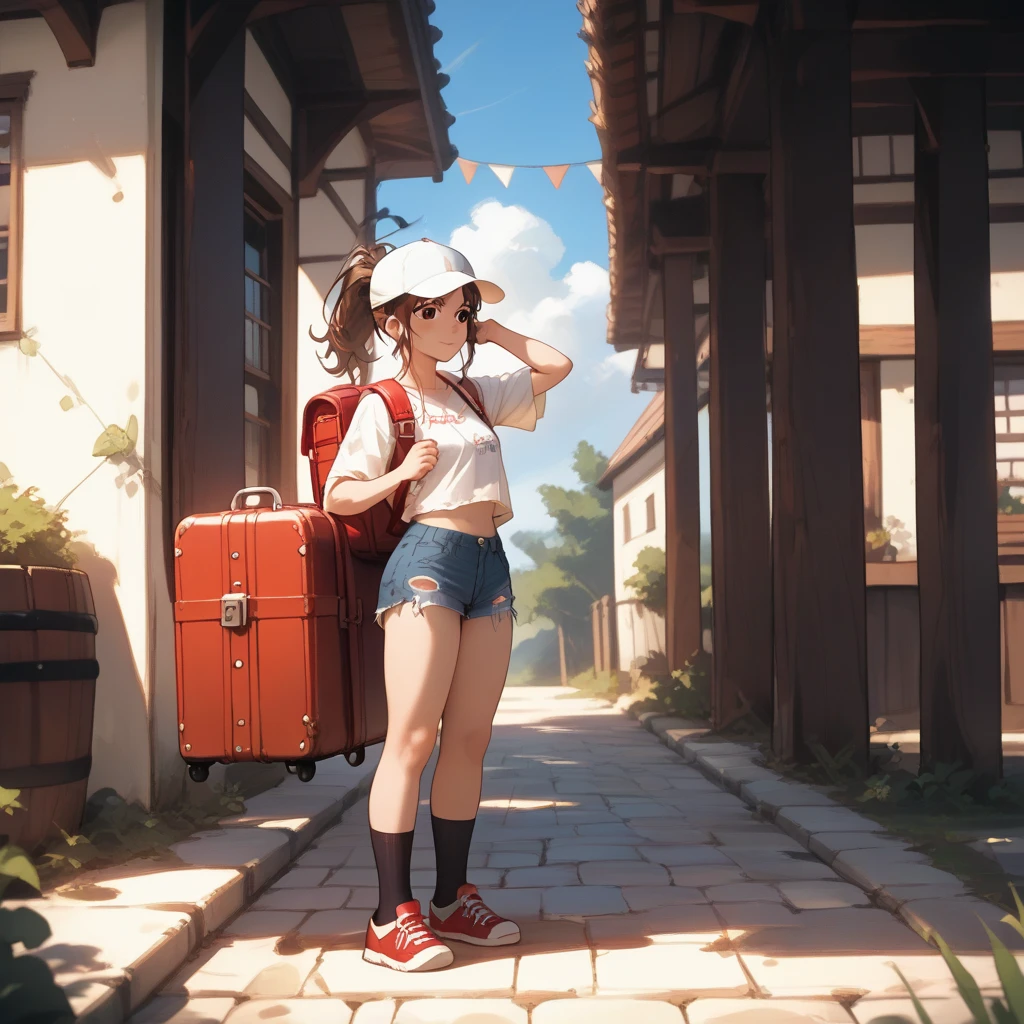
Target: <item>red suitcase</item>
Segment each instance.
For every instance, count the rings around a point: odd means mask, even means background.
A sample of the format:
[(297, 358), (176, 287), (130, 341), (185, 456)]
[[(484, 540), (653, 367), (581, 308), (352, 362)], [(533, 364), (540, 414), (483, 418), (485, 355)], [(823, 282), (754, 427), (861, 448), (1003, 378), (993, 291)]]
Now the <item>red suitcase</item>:
[[(305, 782), (314, 777), (316, 761), (343, 753), (354, 766), (362, 762), (366, 745), (383, 741), (387, 725), (381, 644), (365, 644), (364, 632), (373, 629), (379, 568), (354, 565), (340, 522), (313, 505), (284, 506), (275, 490), (258, 486), (237, 492), (229, 512), (191, 515), (181, 522), (175, 536), (175, 635), (180, 752), (194, 781), (205, 781), (212, 762), (283, 761)], [(258, 494), (273, 497), (273, 507), (241, 505)]]

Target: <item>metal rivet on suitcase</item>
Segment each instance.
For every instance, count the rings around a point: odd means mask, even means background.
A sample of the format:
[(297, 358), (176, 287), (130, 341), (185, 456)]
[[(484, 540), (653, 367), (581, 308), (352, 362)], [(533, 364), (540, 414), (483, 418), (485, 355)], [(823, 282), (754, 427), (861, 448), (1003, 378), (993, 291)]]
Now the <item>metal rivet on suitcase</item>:
[(239, 744), (235, 747), (235, 751), (240, 753), (241, 751), (242, 753), (242, 748)]
[(305, 747), (305, 743), (306, 742), (302, 741), (299, 744), (299, 749), (304, 751)]
[(181, 549), (177, 547), (174, 549), (174, 553), (175, 557), (180, 557), (182, 554), (182, 549)]
[(234, 559), (238, 559), (239, 557), (239, 553), (237, 552), (232, 552), (231, 554), (231, 558)]
[(302, 717), (302, 721), (305, 725), (310, 723), (310, 718), (307, 714)]
[(179, 732), (183, 732), (185, 727), (185, 726), (184, 722), (180, 722), (182, 723), (179, 723)]
[(185, 749), (186, 751), (190, 751), (191, 749), (191, 744), (185, 744)]
[(245, 720), (243, 719), (239, 719), (237, 723), (238, 726), (244, 726), (245, 724)]
[(299, 556), (304, 556), (307, 549), (305, 544), (302, 544), (298, 549)]
[(243, 667), (243, 662), (240, 658), (234, 662), (234, 666), (235, 668), (239, 668)]

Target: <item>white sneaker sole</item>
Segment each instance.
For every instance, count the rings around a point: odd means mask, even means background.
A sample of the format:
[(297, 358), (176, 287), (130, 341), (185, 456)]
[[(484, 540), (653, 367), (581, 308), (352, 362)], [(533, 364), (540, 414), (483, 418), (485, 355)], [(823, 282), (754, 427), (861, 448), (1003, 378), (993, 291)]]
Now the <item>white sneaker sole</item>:
[(402, 972), (417, 972), (434, 970), (449, 966), (454, 960), (454, 955), (450, 949), (437, 950), (421, 959), (414, 958), (406, 962), (394, 960), (379, 952), (369, 950), (364, 948), (362, 959), (369, 963), (385, 967)]
[(448, 933), (432, 928), (432, 930), (437, 937), (442, 939), (462, 942), (479, 946), (488, 947), (509, 945), (517, 943), (521, 940), (521, 933), (518, 932), (492, 939), (481, 939), (460, 933)]

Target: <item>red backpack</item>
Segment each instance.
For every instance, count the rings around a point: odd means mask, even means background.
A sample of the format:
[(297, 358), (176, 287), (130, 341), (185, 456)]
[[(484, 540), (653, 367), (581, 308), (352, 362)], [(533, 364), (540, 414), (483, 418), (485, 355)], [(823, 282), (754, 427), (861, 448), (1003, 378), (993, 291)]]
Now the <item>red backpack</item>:
[[(301, 453), (309, 458), (314, 502), (322, 507), (324, 487), (342, 441), (352, 421), (357, 405), (366, 392), (374, 392), (381, 397), (395, 426), (396, 446), (388, 471), (403, 462), (415, 442), (415, 421), (408, 395), (404, 387), (393, 378), (365, 385), (344, 384), (333, 387), (311, 398), (305, 406), (301, 439)], [(393, 507), (384, 499), (358, 515), (339, 517), (345, 526), (352, 554), (372, 557), (390, 554), (408, 525), (402, 520), (409, 484), (405, 480), (393, 494)], [(490, 428), (478, 389), (471, 379), (460, 381), (445, 373), (444, 378)]]

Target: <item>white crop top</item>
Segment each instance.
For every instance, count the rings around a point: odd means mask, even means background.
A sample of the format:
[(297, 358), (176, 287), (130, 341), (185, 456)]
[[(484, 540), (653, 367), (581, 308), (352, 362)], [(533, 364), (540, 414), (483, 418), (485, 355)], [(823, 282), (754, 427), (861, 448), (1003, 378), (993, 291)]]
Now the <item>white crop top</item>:
[[(434, 439), (438, 446), (438, 463), (424, 477), (410, 486), (402, 519), (409, 522), (417, 515), (454, 509), (473, 502), (493, 501), (496, 527), (513, 518), (509, 492), (498, 439), (454, 388), (426, 390), (421, 403), (419, 390), (406, 386), (415, 419), (415, 441)], [(392, 421), (381, 397), (371, 392), (361, 399), (325, 483), (325, 492), (339, 478), (370, 480), (386, 474), (396, 443)], [(511, 373), (473, 378), (488, 418), (494, 426), (509, 426), (532, 431), (544, 413), (545, 394), (534, 396), (530, 366)]]

